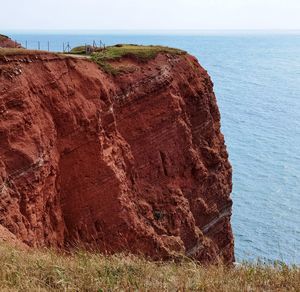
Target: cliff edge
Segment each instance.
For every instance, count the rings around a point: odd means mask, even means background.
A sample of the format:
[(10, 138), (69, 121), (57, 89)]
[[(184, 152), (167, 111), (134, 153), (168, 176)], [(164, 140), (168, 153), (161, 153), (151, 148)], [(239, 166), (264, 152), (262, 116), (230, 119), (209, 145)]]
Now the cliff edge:
[[(230, 222), (232, 202), (230, 196), (232, 185), (232, 172), (220, 127), (220, 115), (213, 90), (213, 85), (208, 75), (195, 58), (185, 53), (158, 51), (149, 58), (141, 60), (129, 54), (99, 65), (89, 59), (22, 50), (12, 52), (0, 49), (0, 228), (26, 245), (34, 247), (47, 246), (62, 248), (71, 247), (78, 244), (104, 252), (112, 253), (126, 251), (143, 254), (154, 259), (167, 259), (183, 254), (203, 262), (219, 260), (228, 263), (234, 261), (233, 238)], [(107, 69), (117, 69), (107, 73)]]
[(12, 40), (8, 37), (4, 35), (0, 34), (0, 48), (21, 48), (21, 45), (15, 41)]

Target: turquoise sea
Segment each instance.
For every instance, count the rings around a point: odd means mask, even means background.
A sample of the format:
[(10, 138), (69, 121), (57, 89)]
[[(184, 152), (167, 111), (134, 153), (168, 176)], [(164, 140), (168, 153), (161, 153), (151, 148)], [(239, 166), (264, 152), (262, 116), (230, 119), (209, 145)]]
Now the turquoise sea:
[(234, 171), (233, 178), (234, 187), (232, 196), (234, 204), (232, 221), (235, 238), (235, 249), (237, 261), (255, 261), (259, 259), (267, 261), (280, 260), (292, 264), (300, 264), (300, 33), (266, 33), (244, 32), (162, 33), (107, 33), (82, 34), (69, 33), (62, 34), (18, 32), (7, 33), (13, 38), (32, 49), (36, 49), (40, 41), (40, 48), (46, 50), (49, 42), (51, 51), (62, 51), (63, 43), (69, 43), (71, 47), (82, 44), (102, 41), (107, 45), (119, 43), (158, 44), (181, 48), (196, 56), (201, 64), (207, 69), (215, 85), (215, 90), (222, 117), (222, 126)]

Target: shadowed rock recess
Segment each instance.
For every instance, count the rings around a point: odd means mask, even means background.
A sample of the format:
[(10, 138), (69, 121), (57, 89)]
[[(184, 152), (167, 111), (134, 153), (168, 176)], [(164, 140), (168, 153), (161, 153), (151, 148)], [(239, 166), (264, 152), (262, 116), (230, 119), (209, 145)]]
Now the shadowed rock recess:
[(143, 61), (127, 56), (113, 61), (114, 66), (122, 69), (118, 75), (107, 74), (95, 63), (87, 59), (21, 50), (17, 53), (0, 53), (0, 237), (4, 240), (11, 238), (31, 247), (43, 246), (65, 248), (78, 245), (108, 253), (127, 251), (145, 255), (155, 259), (169, 259), (183, 254), (203, 262), (223, 261), (227, 263), (234, 261), (233, 238), (230, 222), (231, 208), (232, 171), (223, 137), (220, 131), (220, 115), (213, 90), (213, 85), (206, 71), (200, 66), (195, 58), (187, 54), (159, 53), (150, 60)]

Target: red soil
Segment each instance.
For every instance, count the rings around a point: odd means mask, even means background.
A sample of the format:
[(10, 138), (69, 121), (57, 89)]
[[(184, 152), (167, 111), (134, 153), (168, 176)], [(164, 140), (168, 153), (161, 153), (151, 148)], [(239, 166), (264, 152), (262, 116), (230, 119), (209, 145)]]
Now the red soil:
[(5, 48), (21, 48), (21, 45), (18, 43), (14, 41), (7, 37), (8, 36), (2, 35), (0, 33), (0, 47)]

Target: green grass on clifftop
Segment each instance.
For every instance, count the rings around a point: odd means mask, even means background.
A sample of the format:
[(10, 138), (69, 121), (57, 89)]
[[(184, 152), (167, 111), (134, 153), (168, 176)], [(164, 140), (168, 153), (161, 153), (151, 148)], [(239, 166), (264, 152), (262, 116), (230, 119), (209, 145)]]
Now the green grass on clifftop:
[[(160, 53), (166, 53), (174, 55), (179, 55), (187, 53), (182, 50), (178, 49), (160, 46), (147, 46), (127, 44), (120, 44), (113, 46), (109, 46), (102, 50), (96, 49), (91, 55), (91, 60), (100, 65), (105, 72), (110, 73), (114, 75), (118, 74), (118, 70), (109, 62), (113, 61), (118, 60), (124, 57), (128, 57), (133, 58), (138, 61), (145, 62), (150, 60), (156, 57)], [(85, 54), (85, 46), (81, 46), (72, 49), (70, 53), (73, 54)]]
[(0, 291), (299, 291), (300, 283), (300, 269), (296, 267), (291, 267), (281, 264), (271, 266), (257, 265), (243, 265), (236, 268), (231, 268), (223, 266), (215, 266), (203, 267), (189, 259), (180, 263), (170, 262), (152, 262), (140, 257), (124, 255), (106, 256), (98, 254), (79, 251), (70, 256), (58, 254), (51, 250), (29, 251), (23, 251), (0, 245)]
[(160, 46), (152, 46), (130, 45), (117, 45), (115, 46), (111, 46), (102, 51), (96, 52), (93, 54), (97, 59), (106, 60), (113, 60), (128, 56), (134, 57), (139, 60), (146, 61), (155, 58), (159, 53), (180, 54), (186, 53), (183, 51), (178, 49)]

